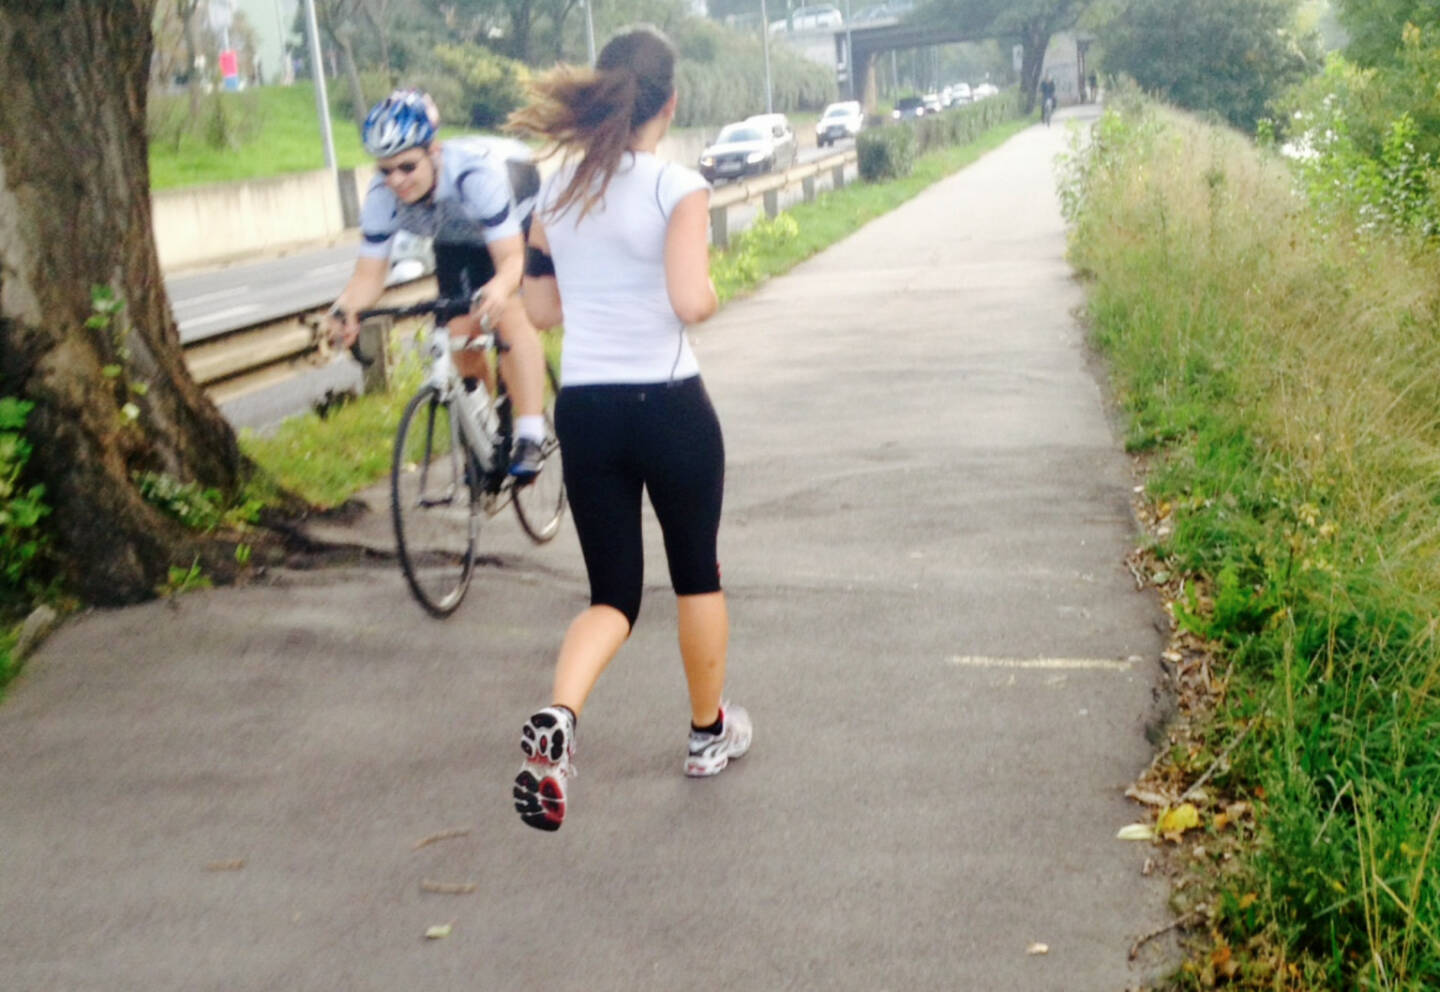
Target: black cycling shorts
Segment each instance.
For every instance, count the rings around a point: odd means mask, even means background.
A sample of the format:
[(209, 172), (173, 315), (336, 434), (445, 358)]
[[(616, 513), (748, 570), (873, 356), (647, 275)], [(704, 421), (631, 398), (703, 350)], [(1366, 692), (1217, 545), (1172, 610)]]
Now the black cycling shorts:
[(672, 587), (677, 595), (696, 595), (721, 591), (717, 546), (724, 482), (724, 446), (719, 422), (699, 375), (670, 383), (562, 387), (556, 403), (556, 432), (563, 454), (564, 480), (590, 583), (592, 605), (609, 605), (625, 615), (632, 628), (639, 613), (643, 580), (642, 491), (647, 492), (662, 531)]

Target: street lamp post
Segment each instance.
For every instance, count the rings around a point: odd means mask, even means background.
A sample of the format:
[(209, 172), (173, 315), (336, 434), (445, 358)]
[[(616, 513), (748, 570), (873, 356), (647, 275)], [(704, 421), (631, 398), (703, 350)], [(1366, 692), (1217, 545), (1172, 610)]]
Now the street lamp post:
[(583, 0), (586, 18), (587, 47), (588, 51), (589, 63), (592, 68), (596, 65), (597, 57), (592, 7), (593, 0)]
[(307, 29), (317, 104), (317, 112), (321, 127), (327, 169), (335, 174), (337, 167), (327, 97), (323, 62), (318, 33), (318, 24), (313, 0), (305, 0)]
[(770, 32), (766, 0), (761, 0), (762, 26), (762, 38), (764, 57), (766, 107), (767, 113), (773, 113), (773, 99), (769, 44)]
[(847, 77), (849, 84), (849, 95), (851, 100), (856, 99), (855, 67), (853, 57), (853, 41), (851, 23), (852, 16), (850, 0), (846, 0), (845, 28), (846, 40), (846, 57)]

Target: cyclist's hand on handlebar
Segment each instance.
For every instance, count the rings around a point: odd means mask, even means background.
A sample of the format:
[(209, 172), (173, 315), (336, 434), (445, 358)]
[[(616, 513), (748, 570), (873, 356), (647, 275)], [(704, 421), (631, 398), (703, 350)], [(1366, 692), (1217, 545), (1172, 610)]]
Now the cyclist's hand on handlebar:
[(498, 326), (506, 305), (505, 297), (493, 292), (487, 292), (488, 284), (474, 293), (471, 299), (471, 315), (478, 317), (481, 330), (488, 331)]
[(345, 311), (337, 304), (327, 312), (325, 317), (327, 336), (333, 348), (349, 348), (357, 341), (359, 333), (359, 324), (357, 312)]

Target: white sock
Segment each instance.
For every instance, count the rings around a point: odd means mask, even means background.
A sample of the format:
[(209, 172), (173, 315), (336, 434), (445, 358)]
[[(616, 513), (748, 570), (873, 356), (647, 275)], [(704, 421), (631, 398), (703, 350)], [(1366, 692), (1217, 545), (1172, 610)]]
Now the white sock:
[(542, 444), (546, 435), (544, 415), (527, 415), (515, 417), (514, 430), (517, 439), (523, 438)]

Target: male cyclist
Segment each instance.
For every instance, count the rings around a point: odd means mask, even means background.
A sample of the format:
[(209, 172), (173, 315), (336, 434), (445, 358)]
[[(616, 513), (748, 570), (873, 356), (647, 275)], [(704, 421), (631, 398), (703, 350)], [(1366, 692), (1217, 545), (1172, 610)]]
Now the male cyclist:
[[(540, 180), (527, 147), (505, 138), (461, 138), (441, 143), (435, 139), (440, 115), (428, 94), (414, 90), (397, 90), (370, 110), (362, 130), (363, 144), (376, 161), (378, 171), (367, 192), (361, 215), (362, 241), (352, 276), (328, 314), (331, 340), (348, 347), (359, 336), (358, 312), (372, 306), (383, 295), (394, 234), (400, 230), (433, 238), (438, 288), (443, 297), (477, 292), (472, 312), (449, 323), (451, 335), (472, 337), (493, 325), (506, 348), (500, 352), (500, 366), (514, 409), (514, 444), (509, 472), (519, 480), (531, 479), (540, 471), (546, 428), (543, 413), (545, 361), (541, 342), (517, 296), (524, 268), (524, 242)], [(456, 365), (470, 388), (490, 375), (483, 352), (456, 352)]]
[(1042, 82), (1040, 87), (1042, 102), (1042, 117), (1045, 124), (1049, 126), (1056, 104), (1056, 85), (1052, 76), (1047, 75)]

